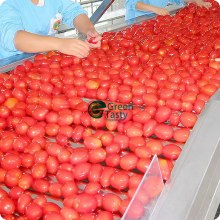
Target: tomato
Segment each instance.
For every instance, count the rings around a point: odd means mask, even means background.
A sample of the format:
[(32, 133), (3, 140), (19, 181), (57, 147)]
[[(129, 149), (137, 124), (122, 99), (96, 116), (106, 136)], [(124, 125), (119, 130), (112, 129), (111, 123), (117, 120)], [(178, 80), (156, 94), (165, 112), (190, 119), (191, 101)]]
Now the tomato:
[(33, 201), (33, 202), (37, 204), (41, 207), (43, 207), (46, 203), (47, 201), (45, 195), (40, 195), (36, 197)]
[(73, 173), (74, 171), (74, 178), (77, 180), (82, 180), (87, 179), (87, 178), (89, 174), (89, 172), (91, 168), (91, 164), (87, 163), (79, 163), (81, 164), (77, 164), (75, 167)]
[[(49, 213), (57, 213), (57, 215), (60, 211), (60, 207), (56, 204), (51, 202), (46, 202), (43, 208), (44, 216), (48, 214)], [(56, 217), (55, 219), (57, 219)]]
[(182, 129), (178, 129), (174, 131), (174, 135), (173, 135), (175, 140), (178, 142), (180, 142), (185, 143), (187, 140), (190, 134), (190, 130), (186, 128), (180, 128)]
[(32, 174), (33, 178), (38, 179), (44, 178), (45, 177), (47, 172), (46, 165), (42, 163), (38, 163), (34, 165), (31, 170), (32, 172)]
[(63, 220), (62, 215), (59, 214), (54, 212), (50, 212), (45, 215), (44, 216), (43, 220), (52, 220), (56, 219), (57, 220), (62, 220), (62, 218)]
[(63, 207), (60, 212), (60, 213), (63, 218), (68, 220), (73, 219), (77, 220), (81, 218), (80, 217), (79, 215), (74, 209), (66, 207)]
[(172, 138), (173, 136), (173, 128), (171, 126), (164, 124), (160, 124), (155, 127), (155, 131), (154, 131), (156, 136), (161, 139), (164, 140), (168, 140)]
[(88, 180), (91, 182), (98, 182), (100, 179), (100, 177), (102, 173), (103, 167), (99, 164), (93, 164), (90, 169), (88, 176)]
[(163, 152), (162, 151), (163, 147), (161, 142), (158, 140), (157, 140), (151, 139), (153, 140), (149, 140), (146, 144), (146, 147), (149, 148), (145, 150), (149, 150), (149, 151), (151, 155), (156, 155), (154, 154), (159, 155)]
[(24, 173), (19, 180), (18, 185), (21, 189), (26, 190), (30, 188), (32, 186), (33, 182), (33, 178), (31, 174), (28, 174)]
[(99, 148), (91, 150), (89, 152), (89, 162), (94, 163), (98, 163), (103, 162), (106, 158), (106, 151), (102, 148)]
[(139, 128), (135, 126), (130, 126), (128, 127), (126, 133), (127, 131), (127, 136), (130, 137), (140, 137), (144, 134), (143, 133), (142, 129)]
[(109, 193), (103, 196), (103, 208), (107, 211), (111, 212), (115, 212), (119, 211), (121, 203), (121, 201), (120, 197), (114, 194)]
[(163, 147), (163, 151), (162, 153), (165, 158), (173, 160), (176, 160), (179, 156), (181, 152), (182, 151), (180, 147), (174, 144), (169, 144)]
[(130, 200), (129, 199), (125, 199), (121, 201), (121, 203), (119, 211), (122, 215), (124, 214), (130, 202)]
[(169, 160), (159, 158), (159, 163), (161, 171), (161, 172), (163, 179), (163, 180), (167, 181), (169, 178), (171, 174), (171, 172), (173, 168), (173, 163)]
[(146, 123), (151, 117), (151, 116), (148, 112), (142, 111), (138, 112), (137, 114), (133, 115), (133, 121), (142, 123)]
[(82, 213), (89, 213), (94, 211), (97, 207), (97, 201), (95, 197), (91, 195), (85, 193), (77, 195), (74, 199), (73, 207), (77, 212)]
[(189, 112), (183, 112), (180, 117), (180, 121), (184, 127), (187, 127), (192, 128), (195, 124), (197, 120), (197, 116), (193, 113)]
[(58, 169), (59, 163), (56, 157), (53, 156), (49, 156), (46, 163), (47, 171), (47, 172), (51, 174), (55, 174), (56, 173)]
[(144, 94), (143, 99), (144, 103), (148, 106), (156, 106), (158, 101), (158, 99), (156, 95), (154, 94), (148, 93), (150, 94)]
[(55, 197), (60, 197), (62, 194), (61, 189), (62, 185), (59, 183), (57, 183), (53, 182), (55, 183), (50, 183), (49, 190), (50, 195), (51, 195)]
[(159, 123), (160, 123), (164, 122), (168, 120), (171, 114), (171, 109), (165, 106), (162, 106), (158, 108), (155, 115), (155, 120)]
[(36, 219), (36, 220), (41, 218), (43, 213), (42, 209), (38, 204), (34, 203), (31, 203), (26, 207), (25, 214), (26, 215), (28, 219)]
[(113, 214), (110, 212), (104, 211), (100, 211), (96, 217), (96, 220), (104, 220), (102, 219), (109, 220), (113, 220)]
[(120, 158), (119, 154), (115, 153), (111, 153), (113, 154), (108, 154), (105, 160), (107, 166), (112, 167), (117, 167), (120, 163)]
[(85, 146), (89, 149), (96, 149), (102, 147), (102, 143), (100, 139), (93, 137), (86, 137), (84, 141)]
[(88, 150), (84, 148), (78, 148), (74, 149), (70, 157), (70, 161), (73, 165), (78, 164), (85, 162), (87, 162), (89, 158), (88, 154)]
[(34, 180), (34, 181), (32, 185), (33, 190), (37, 191), (35, 192), (43, 193), (47, 193), (49, 190), (49, 185), (50, 185), (48, 180), (41, 179), (38, 179)]
[(110, 186), (110, 179), (113, 173), (114, 173), (114, 169), (109, 167), (104, 167), (103, 170), (100, 180), (100, 183), (104, 188)]
[(132, 153), (128, 153), (122, 157), (120, 161), (120, 167), (124, 170), (131, 170), (136, 168), (137, 162), (138, 159), (136, 155)]
[(15, 209), (15, 205), (13, 201), (11, 200), (13, 199), (7, 198), (1, 198), (0, 201), (0, 213), (3, 214), (7, 215), (12, 214), (14, 213)]
[(120, 134), (118, 134), (114, 136), (114, 143), (119, 144), (120, 148), (123, 149), (127, 148), (128, 146), (129, 139), (126, 135)]
[(19, 198), (17, 202), (17, 209), (16, 207), (17, 211), (21, 214), (24, 214), (26, 208), (30, 203), (31, 205), (31, 202), (32, 200), (30, 195), (26, 194), (22, 194)]
[(20, 159), (19, 155), (12, 153), (8, 153), (2, 158), (1, 163), (1, 167), (6, 170), (10, 170), (12, 169), (19, 168), (21, 165), (21, 157)]
[(74, 180), (74, 176), (72, 172), (70, 171), (65, 170), (61, 169), (60, 168), (57, 172), (56, 177), (58, 181), (62, 184), (63, 184), (69, 181), (73, 181)]
[(18, 187), (14, 187), (10, 190), (9, 194), (10, 198), (16, 200), (21, 196), (22, 193), (23, 195), (24, 190), (22, 188)]
[(129, 178), (128, 174), (127, 174), (123, 172), (120, 171), (115, 173), (111, 176), (110, 180), (111, 186), (116, 189), (119, 190), (123, 190), (127, 188), (128, 186)]
[(80, 220), (95, 220), (96, 217), (94, 213), (87, 213), (85, 214), (81, 214), (80, 216)]
[(131, 151), (135, 152), (136, 148), (145, 146), (145, 141), (144, 137), (133, 137), (129, 138), (128, 148), (129, 147)]

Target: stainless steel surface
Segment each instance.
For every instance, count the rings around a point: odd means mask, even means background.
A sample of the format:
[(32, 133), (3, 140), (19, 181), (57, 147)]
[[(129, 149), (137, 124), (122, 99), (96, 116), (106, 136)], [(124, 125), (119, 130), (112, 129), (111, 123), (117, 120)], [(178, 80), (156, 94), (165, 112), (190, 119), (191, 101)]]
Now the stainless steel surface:
[(103, 0), (101, 4), (93, 14), (90, 18), (90, 19), (94, 25), (95, 24), (96, 24), (102, 16), (112, 4), (115, 0)]
[(180, 156), (175, 165), (170, 179), (165, 186), (152, 215), (151, 216), (150, 220), (198, 220), (213, 220), (220, 200), (220, 191), (219, 187), (220, 173), (220, 116), (219, 118), (220, 107), (219, 103), (220, 91), (219, 91), (206, 106), (194, 128)]
[(9, 71), (18, 65), (23, 64), (21, 63), (25, 61), (26, 60), (30, 59), (35, 55), (33, 54), (28, 54), (22, 53), (24, 54), (21, 54), (9, 57), (10, 58), (0, 59), (0, 73), (3, 73)]

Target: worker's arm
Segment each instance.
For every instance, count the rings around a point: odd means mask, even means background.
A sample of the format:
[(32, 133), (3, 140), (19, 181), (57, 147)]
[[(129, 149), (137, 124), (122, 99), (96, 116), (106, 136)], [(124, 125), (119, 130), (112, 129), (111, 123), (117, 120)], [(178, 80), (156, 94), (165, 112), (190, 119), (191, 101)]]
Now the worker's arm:
[(166, 9), (158, 7), (143, 3), (144, 2), (137, 2), (136, 6), (136, 10), (144, 11), (148, 12), (152, 12), (159, 15), (168, 15), (169, 13)]
[(211, 3), (209, 2), (207, 2), (203, 0), (185, 0), (186, 3), (194, 3), (201, 7), (211, 8), (209, 7), (211, 7)]
[(22, 31), (17, 31), (14, 38), (14, 44), (17, 50), (28, 53), (32, 53), (45, 52), (53, 50), (56, 50), (66, 54), (73, 55), (74, 55), (81, 58), (86, 57), (89, 53), (89, 48), (88, 44), (80, 40), (76, 39), (64, 39), (48, 36), (43, 36), (35, 34), (34, 34), (21, 30)]
[(98, 43), (89, 43), (89, 46), (93, 48), (97, 48), (101, 46), (101, 36), (96, 30), (93, 24), (87, 16), (88, 15), (82, 14), (75, 18), (73, 22), (76, 29), (80, 32), (86, 35), (87, 37), (88, 42), (90, 38), (94, 38), (93, 41)]

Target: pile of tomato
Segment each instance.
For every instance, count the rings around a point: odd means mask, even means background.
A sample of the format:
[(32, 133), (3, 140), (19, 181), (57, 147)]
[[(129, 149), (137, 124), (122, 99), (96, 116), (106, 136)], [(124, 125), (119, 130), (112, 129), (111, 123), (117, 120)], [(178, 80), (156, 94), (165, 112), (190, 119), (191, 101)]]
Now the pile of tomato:
[[(0, 79), (0, 213), (3, 218), (9, 220), (17, 219), (22, 220), (30, 219), (59, 220), (111, 220), (123, 215), (154, 155), (158, 155), (163, 181), (167, 180), (182, 149), (205, 104), (220, 86), (220, 20), (220, 7), (217, 2), (211, 1), (212, 7), (208, 9), (191, 4), (180, 11), (174, 16), (159, 16), (155, 19), (131, 26), (118, 32), (105, 32), (103, 36), (101, 48), (92, 50), (88, 57), (83, 59), (54, 52), (36, 55), (33, 61), (28, 60), (14, 69), (9, 74), (1, 73)], [(132, 103), (133, 109), (121, 111), (128, 116), (120, 120), (109, 120), (105, 111), (101, 118), (92, 118), (88, 111), (89, 105), (94, 99), (123, 106)], [(151, 175), (145, 185), (143, 192), (139, 194), (138, 203), (131, 213), (132, 219), (138, 219), (144, 212), (144, 207), (160, 194), (163, 187), (158, 176)]]

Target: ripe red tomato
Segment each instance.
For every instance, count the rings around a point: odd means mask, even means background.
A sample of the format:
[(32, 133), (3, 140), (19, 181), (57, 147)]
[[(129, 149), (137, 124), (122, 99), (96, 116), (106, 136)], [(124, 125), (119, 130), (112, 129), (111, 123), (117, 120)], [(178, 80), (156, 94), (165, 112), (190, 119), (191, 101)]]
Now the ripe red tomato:
[(114, 194), (110, 193), (109, 193), (103, 196), (103, 208), (107, 211), (111, 212), (115, 212), (119, 211), (121, 203), (121, 201), (120, 197)]
[(104, 167), (103, 170), (100, 180), (100, 185), (101, 183), (102, 187), (106, 188), (106, 187), (110, 186), (110, 179), (114, 172), (114, 169), (110, 167)]
[(63, 207), (60, 212), (61, 216), (65, 219), (69, 220), (72, 219), (76, 219), (76, 220), (80, 219), (80, 216), (79, 215), (74, 209), (66, 207)]
[(87, 179), (88, 176), (91, 168), (91, 164), (87, 163), (79, 163), (81, 164), (77, 164), (74, 169), (73, 171), (74, 175), (74, 178), (77, 180), (82, 180)]
[(28, 219), (35, 219), (37, 220), (41, 218), (43, 214), (43, 210), (42, 209), (38, 204), (35, 203), (31, 203), (26, 207), (25, 214), (26, 215)]
[(19, 168), (21, 165), (21, 159), (18, 154), (12, 153), (7, 153), (6, 155), (5, 153), (5, 157), (4, 155), (1, 161), (1, 167), (6, 170), (10, 170), (12, 169)]
[(186, 128), (180, 128), (182, 129), (178, 129), (174, 131), (174, 139), (178, 142), (185, 143), (187, 140), (190, 134), (190, 130)]
[(15, 205), (13, 201), (11, 200), (13, 199), (7, 198), (1, 198), (0, 201), (0, 213), (4, 215), (9, 215), (14, 213), (15, 209)]
[(17, 202), (17, 209), (16, 207), (17, 211), (21, 214), (24, 214), (26, 207), (31, 203), (32, 199), (30, 195), (26, 194), (22, 194), (19, 198)]
[(168, 140), (172, 138), (173, 136), (173, 128), (171, 126), (164, 124), (158, 124), (155, 128), (154, 134), (159, 138), (163, 140)]
[(131, 170), (136, 168), (137, 163), (138, 159), (136, 155), (132, 153), (128, 153), (122, 157), (120, 161), (120, 167), (124, 170)]
[(146, 144), (146, 148), (147, 147), (151, 155), (156, 155), (154, 154), (158, 155), (162, 154), (162, 151), (163, 147), (161, 141), (152, 139), (153, 140), (149, 140)]
[(82, 213), (90, 213), (94, 211), (97, 207), (97, 201), (95, 197), (91, 195), (85, 193), (77, 195), (74, 199), (73, 207), (77, 212)]
[(197, 116), (193, 113), (189, 112), (183, 112), (180, 117), (180, 121), (184, 127), (187, 127), (192, 128), (195, 124), (197, 120)]
[(163, 153), (162, 153), (165, 158), (173, 160), (176, 160), (179, 156), (181, 152), (182, 151), (180, 147), (174, 144), (169, 144), (163, 147)]
[(159, 123), (160, 123), (164, 122), (168, 120), (171, 114), (171, 109), (165, 106), (162, 106), (158, 108), (155, 115), (155, 120)]
[(119, 190), (123, 190), (127, 188), (128, 187), (129, 177), (127, 173), (119, 171), (119, 172), (114, 173), (111, 177), (110, 180), (111, 186), (116, 189)]

